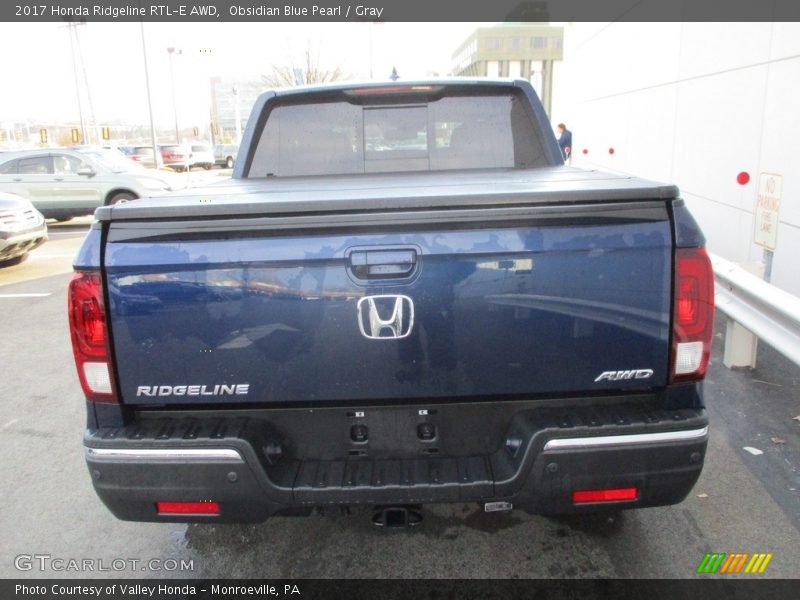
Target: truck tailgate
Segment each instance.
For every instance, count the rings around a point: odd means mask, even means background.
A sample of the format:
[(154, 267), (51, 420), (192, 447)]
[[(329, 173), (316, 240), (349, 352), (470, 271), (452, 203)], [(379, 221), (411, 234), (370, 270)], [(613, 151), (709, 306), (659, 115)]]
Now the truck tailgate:
[(672, 233), (665, 200), (547, 206), (514, 206), (452, 210), (325, 215), (167, 221), (154, 226), (138, 220), (110, 222), (104, 259), (116, 376), (124, 403), (146, 405), (404, 401), (440, 398), (485, 400), (656, 388), (667, 384), (671, 295)]

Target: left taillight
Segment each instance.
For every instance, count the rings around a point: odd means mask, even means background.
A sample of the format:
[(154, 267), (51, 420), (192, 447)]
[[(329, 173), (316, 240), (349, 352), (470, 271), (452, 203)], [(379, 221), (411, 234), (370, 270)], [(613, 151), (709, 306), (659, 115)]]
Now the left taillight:
[(117, 402), (115, 391), (108, 344), (108, 331), (105, 318), (100, 273), (92, 271), (78, 271), (73, 276), (70, 282), (68, 294), (68, 310), (73, 351), (80, 383), (87, 398), (96, 402)]
[(714, 278), (712, 265), (704, 248), (678, 248), (675, 254), (675, 267), (672, 356), (672, 381), (701, 380), (705, 375), (710, 356), (714, 321)]

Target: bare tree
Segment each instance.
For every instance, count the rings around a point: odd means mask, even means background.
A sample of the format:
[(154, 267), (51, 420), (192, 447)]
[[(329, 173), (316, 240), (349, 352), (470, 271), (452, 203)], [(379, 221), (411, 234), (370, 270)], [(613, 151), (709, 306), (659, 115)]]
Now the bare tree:
[[(339, 66), (331, 70), (324, 69), (319, 66), (319, 57), (312, 54), (310, 47), (305, 50), (305, 64), (301, 67), (304, 84), (313, 84), (338, 81), (348, 78)], [(279, 66), (273, 65), (272, 72), (261, 76), (261, 83), (267, 87), (291, 87), (298, 84), (295, 74), (296, 67), (292, 65), (283, 65)]]

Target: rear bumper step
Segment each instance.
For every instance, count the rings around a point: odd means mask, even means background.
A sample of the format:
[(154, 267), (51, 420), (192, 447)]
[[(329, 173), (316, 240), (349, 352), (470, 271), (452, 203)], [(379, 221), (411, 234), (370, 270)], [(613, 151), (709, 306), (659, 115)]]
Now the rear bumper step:
[(569, 438), (559, 438), (551, 440), (545, 443), (544, 450), (587, 448), (593, 448), (613, 446), (648, 444), (663, 442), (684, 442), (705, 438), (708, 434), (708, 426), (696, 429), (645, 433), (640, 434)]
[[(574, 491), (610, 488), (637, 488), (636, 498), (615, 503), (626, 508), (678, 503), (689, 493), (701, 471), (709, 432), (704, 409), (654, 411), (628, 406), (623, 417), (610, 422), (585, 417), (579, 409), (570, 414), (550, 409), (530, 409), (513, 414), (505, 438), (497, 441), (497, 451), (486, 455), (391, 458), (357, 456), (332, 460), (301, 459), (292, 456), (293, 443), (264, 418), (150, 418), (126, 427), (89, 430), (85, 438), (86, 458), (97, 493), (115, 515), (123, 519), (151, 521), (262, 521), (270, 515), (298, 508), (331, 505), (408, 505), (445, 502), (481, 502), (506, 501), (529, 512), (547, 514), (597, 510), (597, 504), (573, 502)], [(156, 502), (214, 501), (220, 505), (219, 515), (158, 515)]]

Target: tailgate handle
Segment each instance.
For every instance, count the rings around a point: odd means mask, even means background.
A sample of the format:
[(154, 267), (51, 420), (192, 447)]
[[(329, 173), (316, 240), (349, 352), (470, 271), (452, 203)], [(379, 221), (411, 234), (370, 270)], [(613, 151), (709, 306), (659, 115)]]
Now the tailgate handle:
[(417, 264), (417, 251), (413, 249), (397, 249), (393, 250), (371, 250), (353, 251), (350, 255), (350, 266), (355, 276), (360, 279), (377, 279), (400, 278), (410, 276), (414, 271)]

